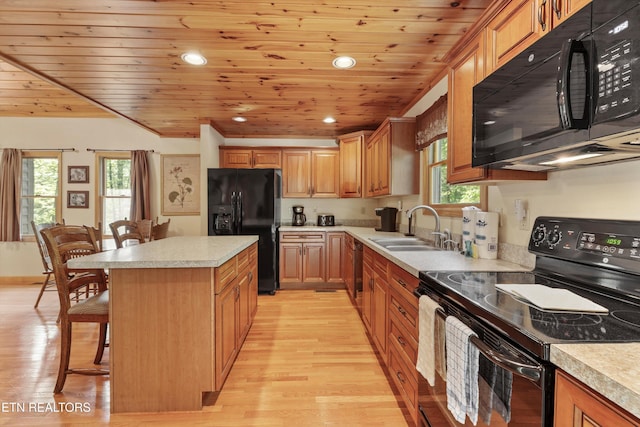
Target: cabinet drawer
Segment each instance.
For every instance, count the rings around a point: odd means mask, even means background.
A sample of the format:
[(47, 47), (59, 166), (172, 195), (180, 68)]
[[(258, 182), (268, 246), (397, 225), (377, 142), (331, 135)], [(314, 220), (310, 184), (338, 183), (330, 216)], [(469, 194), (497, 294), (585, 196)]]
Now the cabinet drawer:
[(417, 298), (413, 297), (410, 301), (403, 297), (398, 290), (392, 288), (390, 294), (390, 304), (389, 308), (392, 313), (397, 316), (402, 325), (413, 337), (417, 342), (418, 336), (418, 311)]
[(379, 276), (384, 278), (386, 282), (388, 277), (387, 271), (388, 265), (389, 263), (387, 259), (382, 256), (378, 254), (374, 254), (374, 259), (373, 266), (374, 270)]
[(226, 286), (234, 280), (237, 275), (238, 271), (237, 266), (237, 257), (233, 257), (222, 265), (216, 268), (214, 273), (215, 281), (215, 294), (219, 294)]
[(240, 253), (236, 256), (237, 260), (237, 268), (238, 274), (240, 274), (245, 271), (249, 269), (249, 249), (247, 248)]
[(284, 232), (280, 234), (280, 242), (325, 242), (326, 232), (301, 232), (297, 233), (289, 232)]
[(389, 282), (392, 288), (397, 290), (406, 298), (412, 301), (416, 299), (413, 293), (414, 289), (418, 287), (419, 283), (419, 279), (391, 262), (389, 270)]
[(405, 361), (408, 366), (415, 366), (417, 361), (417, 353), (418, 343), (416, 338), (411, 334), (407, 332), (406, 328), (402, 326), (402, 322), (398, 318), (396, 314), (392, 312), (390, 319), (390, 334), (389, 338), (401, 353)]
[(400, 392), (402, 398), (414, 422), (417, 422), (417, 414), (418, 410), (417, 405), (418, 396), (417, 377), (417, 371), (413, 368), (407, 367), (399, 355), (395, 346), (392, 344), (389, 352), (389, 364), (388, 362), (389, 373)]

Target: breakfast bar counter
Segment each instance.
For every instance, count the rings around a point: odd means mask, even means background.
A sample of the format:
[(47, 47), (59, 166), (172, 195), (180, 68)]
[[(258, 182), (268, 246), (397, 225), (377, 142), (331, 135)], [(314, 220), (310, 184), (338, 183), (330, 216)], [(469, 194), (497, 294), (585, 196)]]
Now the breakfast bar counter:
[[(218, 391), (224, 381), (223, 371), (227, 373), (242, 343), (232, 322), (224, 322), (235, 317), (234, 309), (249, 315), (249, 326), (255, 312), (248, 304), (257, 299), (246, 294), (258, 289), (248, 285), (257, 274), (257, 236), (195, 236), (191, 237), (173, 237), (69, 260), (69, 268), (107, 268), (109, 273), (110, 347), (109, 354), (110, 366), (111, 412), (154, 412), (200, 410), (204, 392)], [(244, 297), (229, 298), (232, 307), (222, 306), (226, 294), (239, 296), (243, 292)], [(222, 329), (222, 323), (231, 323), (229, 334)], [(248, 301), (240, 309), (238, 301)]]

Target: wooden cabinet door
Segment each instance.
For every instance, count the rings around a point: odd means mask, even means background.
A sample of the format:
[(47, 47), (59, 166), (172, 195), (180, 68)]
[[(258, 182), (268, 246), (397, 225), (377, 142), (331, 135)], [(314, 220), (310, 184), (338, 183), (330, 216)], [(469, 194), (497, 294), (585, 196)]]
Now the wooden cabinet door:
[(303, 279), (302, 251), (303, 245), (302, 243), (290, 243), (280, 243), (279, 264), (279, 281), (282, 283), (300, 283)]
[(250, 329), (252, 316), (251, 315), (251, 301), (250, 276), (251, 270), (247, 269), (241, 273), (238, 278), (237, 292), (238, 308), (238, 335), (237, 339), (238, 343), (242, 343), (246, 337)]
[(259, 150), (255, 149), (257, 150), (253, 150), (253, 168), (273, 168), (278, 169), (282, 167), (282, 151), (279, 149), (267, 149)]
[(486, 74), (490, 73), (503, 65), (551, 30), (552, 25), (550, 12), (553, 2), (560, 0), (516, 0), (510, 2), (487, 26), (487, 49)]
[(362, 311), (361, 313), (363, 322), (370, 335), (372, 332), (372, 318), (373, 298), (372, 300), (374, 286), (373, 281), (372, 251), (365, 246), (363, 257), (363, 274), (362, 307)]
[(354, 258), (354, 252), (353, 254), (354, 242), (353, 237), (345, 233), (343, 244), (343, 276), (346, 287), (350, 297), (355, 300), (355, 283)]
[(365, 197), (373, 197), (375, 188), (375, 183), (378, 177), (375, 175), (377, 167), (374, 165), (376, 157), (376, 145), (375, 140), (371, 139), (366, 145), (365, 152), (365, 162), (364, 166), (365, 170), (364, 187)]
[(385, 278), (374, 272), (373, 288), (372, 303), (373, 307), (372, 312), (372, 333), (374, 342), (378, 349), (383, 360), (387, 361), (387, 341), (388, 329), (387, 325), (388, 317), (388, 302), (387, 304), (388, 285)]
[(561, 427), (569, 426), (580, 427), (634, 427), (640, 425), (640, 420), (636, 419), (604, 398), (578, 382), (561, 371), (556, 371), (555, 400), (554, 427)]
[(248, 149), (233, 149), (221, 149), (220, 152), (221, 153), (220, 166), (222, 168), (252, 168), (252, 150)]
[(311, 152), (308, 150), (284, 150), (283, 155), (282, 180), (282, 193), (283, 197), (298, 198), (309, 198), (311, 194), (311, 174), (310, 170), (311, 164)]
[(258, 274), (257, 251), (257, 242), (249, 250), (249, 293), (250, 291), (249, 309), (252, 323), (254, 317), (257, 311), (258, 301)]
[(378, 180), (377, 184), (377, 188), (374, 193), (377, 196), (390, 194), (391, 150), (391, 125), (382, 130), (379, 135), (376, 151), (377, 162), (375, 163), (377, 168), (377, 176)]
[(340, 198), (361, 198), (363, 193), (362, 191), (363, 177), (362, 172), (364, 134), (349, 136), (340, 138)]
[(216, 390), (220, 390), (227, 376), (230, 371), (238, 351), (238, 327), (239, 321), (238, 298), (238, 292), (237, 281), (235, 280), (225, 287), (220, 294), (216, 295), (215, 310), (215, 329), (216, 333), (215, 340), (216, 344), (215, 351), (215, 376)]
[(472, 119), (473, 97), (473, 86), (483, 78), (483, 56), (482, 37), (478, 35), (466, 48), (461, 54), (452, 61), (449, 73), (448, 138), (447, 181), (451, 184), (480, 180), (486, 177), (485, 168), (472, 168), (471, 164), (472, 156)]
[(318, 198), (339, 198), (339, 174), (340, 170), (339, 155), (339, 151), (335, 150), (328, 151), (314, 150), (311, 153), (311, 197)]
[(309, 282), (325, 282), (325, 258), (324, 254), (325, 250), (325, 242), (321, 243), (303, 243), (302, 282), (308, 283)]
[(343, 264), (343, 258), (345, 258), (345, 254), (343, 245), (344, 233), (340, 232), (332, 233), (327, 233), (326, 245), (327, 251), (326, 277), (326, 281), (330, 283), (344, 283)]

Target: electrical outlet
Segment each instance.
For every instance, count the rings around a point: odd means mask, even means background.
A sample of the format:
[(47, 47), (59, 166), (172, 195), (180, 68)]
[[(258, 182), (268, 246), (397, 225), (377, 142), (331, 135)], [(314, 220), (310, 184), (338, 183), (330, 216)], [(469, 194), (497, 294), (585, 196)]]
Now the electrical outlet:
[(528, 231), (529, 230), (528, 217), (529, 216), (525, 216), (520, 222), (519, 220), (519, 229), (524, 231)]
[(402, 200), (399, 200), (397, 203), (397, 207), (399, 211), (402, 211)]

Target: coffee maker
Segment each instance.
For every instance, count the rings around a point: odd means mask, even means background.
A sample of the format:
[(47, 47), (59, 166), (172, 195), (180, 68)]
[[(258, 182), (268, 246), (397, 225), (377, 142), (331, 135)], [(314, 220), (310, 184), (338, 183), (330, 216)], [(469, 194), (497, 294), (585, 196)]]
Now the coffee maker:
[(304, 212), (304, 207), (302, 206), (297, 205), (292, 207), (293, 211), (292, 225), (295, 226), (304, 226), (306, 222), (306, 215), (302, 212)]
[(398, 209), (391, 207), (385, 207), (383, 208), (376, 208), (375, 211), (376, 215), (381, 217), (381, 225), (379, 228), (375, 228), (376, 231), (396, 232), (396, 221)]

